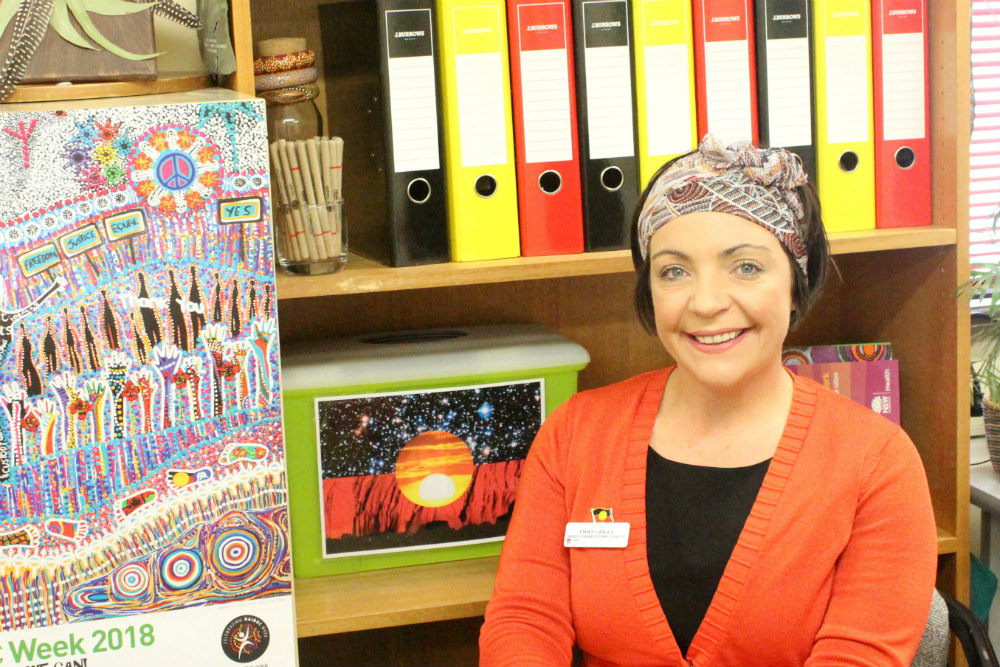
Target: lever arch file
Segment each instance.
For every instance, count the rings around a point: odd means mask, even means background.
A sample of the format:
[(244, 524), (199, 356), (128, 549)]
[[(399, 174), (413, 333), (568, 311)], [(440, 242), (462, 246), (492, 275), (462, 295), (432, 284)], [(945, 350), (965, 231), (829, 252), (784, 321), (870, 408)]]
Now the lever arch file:
[(505, 6), (503, 0), (441, 0), (438, 4), (442, 54), (442, 83), (444, 94), (445, 152), (448, 175), (448, 215), (452, 260), (463, 261), (514, 257), (520, 254), (514, 150), (511, 111), (510, 83)]
[(926, 0), (872, 0), (873, 40), (876, 226), (880, 228), (926, 225), (931, 223), (930, 128), (928, 89), (927, 9)]
[(875, 211), (874, 160), (871, 58), (871, 7), (868, 0), (815, 0), (814, 11), (817, 154), (818, 188), (827, 232), (851, 231), (875, 228)]
[(757, 62), (759, 138), (761, 145), (767, 147), (783, 147), (798, 155), (806, 172), (812, 180), (816, 178), (815, 154), (813, 124), (812, 50), (811, 43), (810, 4), (808, 0), (758, 0), (755, 10)]
[(633, 46), (629, 26), (630, 0), (573, 0), (573, 14), (583, 201), (585, 246), (588, 251), (623, 249), (629, 245), (631, 217), (638, 197), (639, 181), (634, 116), (633, 77)]
[(743, 141), (758, 142), (756, 86), (752, 0), (694, 0), (694, 48), (697, 83), (698, 127), (699, 137), (712, 132), (723, 144)]
[(633, 22), (635, 42), (636, 88), (636, 107), (641, 191), (657, 169), (670, 159), (693, 150), (698, 143), (693, 47), (692, 14), (689, 0), (633, 0)]
[(521, 252), (525, 256), (576, 253), (584, 251), (578, 139), (577, 135), (575, 86), (573, 64), (571, 12), (568, 0), (535, 1), (507, 0), (510, 48)]
[[(379, 0), (373, 3), (363, 0), (320, 5), (321, 27), (325, 45), (324, 53), (330, 133), (345, 137), (349, 158), (345, 170), (346, 214), (349, 220), (351, 250), (394, 267), (442, 262), (449, 260), (446, 195), (438, 67), (439, 48), (435, 32), (434, 0)], [(371, 147), (365, 151), (357, 150), (361, 146)]]

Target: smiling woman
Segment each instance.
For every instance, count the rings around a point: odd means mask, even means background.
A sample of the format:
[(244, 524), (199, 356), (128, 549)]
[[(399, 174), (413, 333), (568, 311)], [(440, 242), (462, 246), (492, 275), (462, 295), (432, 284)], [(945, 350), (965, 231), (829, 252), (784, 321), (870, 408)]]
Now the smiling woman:
[[(695, 152), (665, 165), (652, 179), (640, 201), (633, 230), (637, 315), (675, 361), (675, 366), (574, 396), (546, 420), (529, 452), (480, 640), (481, 666), (570, 665), (574, 644), (582, 650), (584, 665), (676, 666), (909, 665), (918, 644), (930, 609), (937, 559), (936, 532), (927, 484), (919, 456), (906, 434), (887, 419), (783, 368), (780, 351), (789, 328), (805, 314), (823, 284), (828, 249), (814, 189), (790, 152), (741, 144), (723, 147), (709, 134)], [(617, 523), (613, 539), (602, 545), (577, 539), (599, 515)]]

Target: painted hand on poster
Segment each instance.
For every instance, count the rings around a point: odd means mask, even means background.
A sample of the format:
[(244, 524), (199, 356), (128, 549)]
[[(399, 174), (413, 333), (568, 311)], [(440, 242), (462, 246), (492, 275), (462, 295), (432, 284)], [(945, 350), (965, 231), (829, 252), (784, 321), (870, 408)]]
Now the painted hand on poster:
[(271, 379), (270, 354), (271, 342), (277, 334), (277, 322), (271, 318), (254, 321), (251, 326), (252, 334), (252, 346), (251, 350), (257, 363), (258, 369), (257, 375), (259, 392), (258, 401), (263, 404), (271, 400)]

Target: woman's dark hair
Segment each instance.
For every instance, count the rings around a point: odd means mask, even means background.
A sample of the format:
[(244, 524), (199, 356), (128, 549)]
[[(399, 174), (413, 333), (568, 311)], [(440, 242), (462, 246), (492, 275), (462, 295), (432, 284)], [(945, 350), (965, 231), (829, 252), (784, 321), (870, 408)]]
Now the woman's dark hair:
[[(785, 252), (791, 264), (793, 279), (793, 301), (795, 308), (791, 315), (790, 323), (793, 328), (806, 314), (819, 295), (826, 278), (826, 272), (830, 254), (828, 242), (822, 221), (820, 202), (812, 181), (796, 188), (804, 208), (804, 219), (802, 224), (803, 240), (807, 250), (807, 264), (808, 280), (803, 274), (795, 260), (785, 248)], [(665, 163), (652, 177), (639, 198), (632, 216), (631, 237), (631, 249), (633, 262), (636, 272), (636, 280), (634, 292), (634, 305), (641, 324), (651, 335), (656, 333), (655, 316), (650, 285), (651, 264), (649, 257), (642, 258), (638, 235), (638, 220), (644, 205), (654, 184), (676, 161), (687, 155), (681, 155)]]

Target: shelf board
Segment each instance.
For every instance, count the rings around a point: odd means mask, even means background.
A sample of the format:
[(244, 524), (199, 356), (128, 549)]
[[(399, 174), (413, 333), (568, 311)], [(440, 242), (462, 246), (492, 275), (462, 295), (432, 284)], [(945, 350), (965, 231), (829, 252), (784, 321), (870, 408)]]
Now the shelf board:
[(154, 79), (142, 80), (56, 84), (20, 84), (5, 102), (12, 103), (75, 100), (173, 93), (206, 88), (215, 85), (207, 73), (162, 73)]
[[(393, 268), (351, 253), (346, 269), (336, 274), (312, 276), (292, 276), (279, 271), (276, 290), (279, 298), (284, 300), (334, 295), (368, 293), (465, 285), (629, 272), (633, 270), (629, 250), (537, 257), (524, 257), (474, 262), (453, 262), (420, 266)], [(937, 226), (838, 233), (829, 236), (833, 254), (842, 254), (924, 247), (954, 245), (957, 241), (956, 229)]]
[[(298, 637), (307, 637), (478, 616), (482, 615), (493, 590), (498, 557), (482, 558), (330, 576), (312, 579), (296, 579), (295, 584), (295, 597)], [(938, 528), (938, 555), (956, 553), (959, 547), (957, 538)]]
[(294, 590), (298, 636), (305, 637), (470, 617), (482, 615), (492, 593), (499, 557), (482, 558), (330, 576), (313, 579), (296, 579)]

